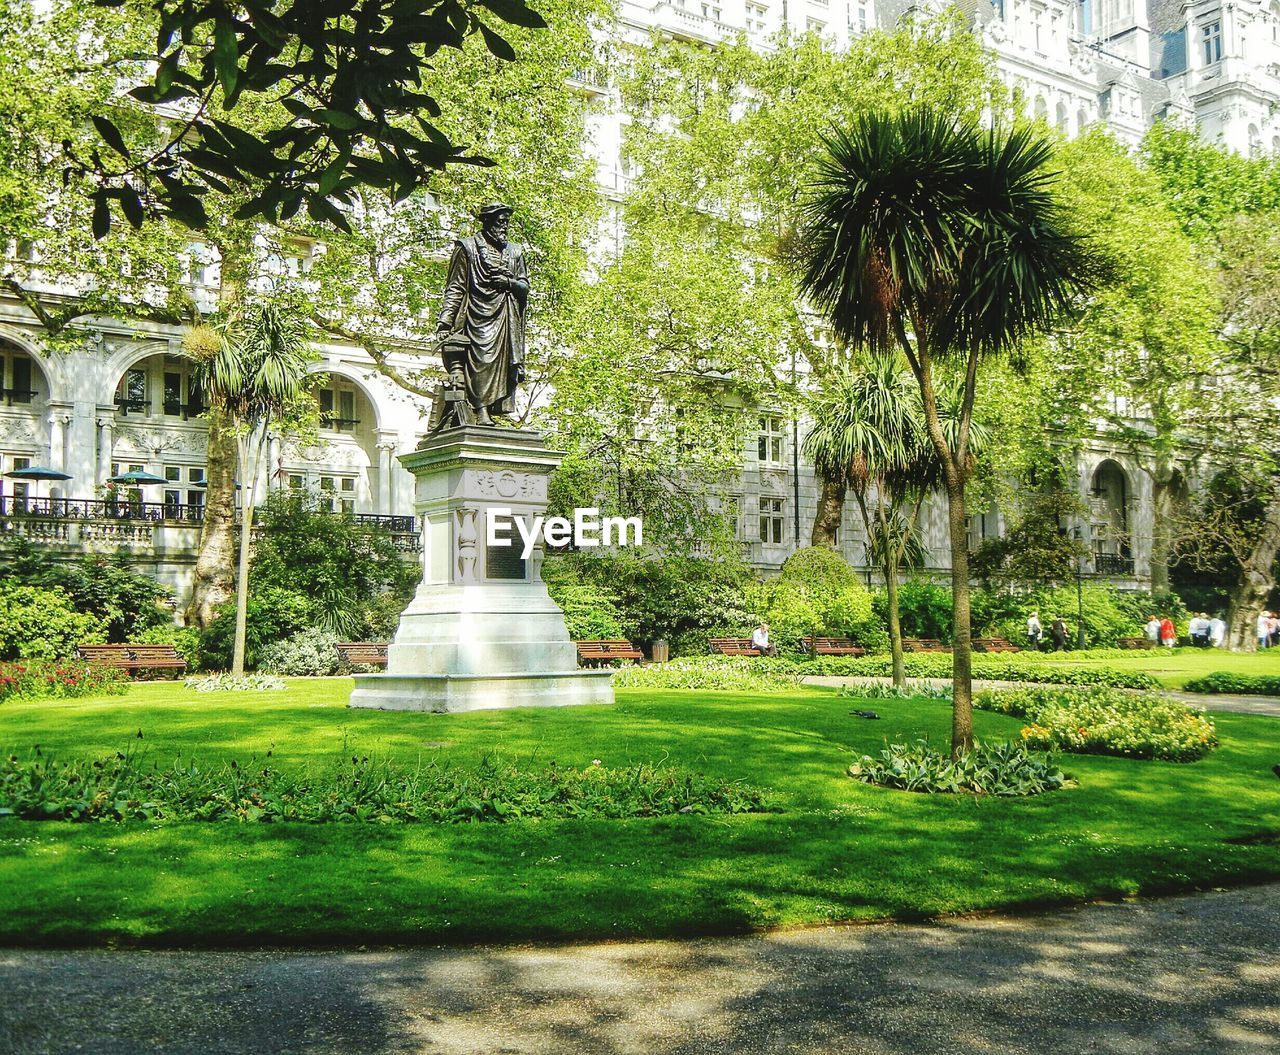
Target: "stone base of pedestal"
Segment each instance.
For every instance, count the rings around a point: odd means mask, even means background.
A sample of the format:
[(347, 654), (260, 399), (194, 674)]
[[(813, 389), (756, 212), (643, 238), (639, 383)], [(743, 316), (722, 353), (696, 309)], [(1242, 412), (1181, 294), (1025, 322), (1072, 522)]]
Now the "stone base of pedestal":
[(367, 674), (355, 676), (356, 687), (350, 698), (350, 706), (390, 710), (425, 711), (448, 713), (516, 707), (547, 707), (614, 703), (609, 670), (594, 671), (509, 673), (488, 675)]

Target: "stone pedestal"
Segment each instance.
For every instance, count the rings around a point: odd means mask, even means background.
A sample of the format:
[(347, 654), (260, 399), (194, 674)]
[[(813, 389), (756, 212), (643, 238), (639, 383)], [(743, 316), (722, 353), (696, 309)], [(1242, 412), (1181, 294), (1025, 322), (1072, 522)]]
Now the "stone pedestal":
[(513, 527), (510, 547), (488, 546), (487, 509), (505, 508), (527, 521), (546, 512), (548, 477), (561, 461), (558, 452), (548, 450), (540, 434), (528, 431), (469, 426), (442, 432), (399, 460), (415, 476), (415, 504), (423, 535), (423, 580), (402, 617), (389, 651), (386, 673), (356, 675), (351, 707), (448, 712), (493, 708), (613, 703), (609, 671), (578, 670), (576, 648), (568, 636), (562, 611), (549, 596), (540, 574), (543, 553), (540, 542), (527, 561), (520, 558), (525, 543)]

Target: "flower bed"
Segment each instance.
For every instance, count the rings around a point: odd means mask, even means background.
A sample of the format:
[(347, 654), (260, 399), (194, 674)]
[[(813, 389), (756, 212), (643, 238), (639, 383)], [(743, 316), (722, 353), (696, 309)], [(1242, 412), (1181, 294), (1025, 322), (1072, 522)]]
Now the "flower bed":
[(1066, 785), (1067, 778), (1050, 756), (1030, 754), (1022, 744), (1005, 743), (988, 745), (980, 744), (956, 758), (934, 750), (922, 739), (912, 745), (890, 744), (877, 756), (864, 755), (849, 768), (849, 775), (856, 779), (886, 787), (922, 793), (959, 793), (990, 794), (1002, 797), (1028, 796), (1058, 789)]
[(95, 666), (79, 661), (23, 661), (0, 664), (0, 702), (10, 699), (63, 698), (103, 695), (122, 695), (127, 691), (128, 680), (124, 672), (115, 668)]
[(58, 762), (37, 754), (25, 762), (12, 755), (0, 766), (0, 815), (30, 820), (103, 821), (371, 822), (424, 822), (457, 823), (535, 818), (598, 817), (616, 818), (692, 814), (764, 812), (769, 809), (762, 792), (741, 783), (676, 768), (646, 764), (614, 769), (596, 761), (584, 769), (559, 767), (553, 762), (534, 769), (490, 757), (471, 770), (426, 763), (410, 769), (388, 761), (355, 756), (332, 768), (286, 773), (255, 760), (248, 766), (233, 762), (206, 770), (181, 760), (161, 769), (123, 751), (106, 760)]
[(1212, 694), (1228, 694), (1280, 696), (1280, 676), (1239, 674), (1227, 672), (1215, 672), (1185, 683), (1184, 689), (1189, 692)]
[(1217, 745), (1215, 726), (1204, 714), (1168, 697), (1102, 688), (1061, 689), (1029, 688), (983, 691), (974, 698), (976, 707), (1027, 719), (1029, 724), (1022, 729), (1023, 742), (1030, 748), (1059, 748), (1073, 753), (1102, 754), (1188, 763), (1204, 756)]
[[(1032, 653), (1026, 656), (974, 654), (972, 658), (972, 675), (977, 680), (1021, 682), (1142, 689), (1160, 687), (1157, 679), (1146, 671), (1074, 667), (1054, 664), (1050, 657)], [(820, 657), (803, 664), (803, 673), (827, 676), (853, 676), (886, 677), (892, 674), (892, 657), (879, 655), (866, 657)], [(906, 676), (917, 678), (950, 678), (952, 673), (952, 655), (945, 653), (914, 653), (903, 656)]]
[(791, 690), (801, 684), (802, 671), (787, 660), (762, 657), (722, 656), (708, 656), (678, 658), (665, 664), (633, 665), (620, 668), (613, 675), (614, 687), (658, 689), (694, 689), (747, 692), (771, 692)]

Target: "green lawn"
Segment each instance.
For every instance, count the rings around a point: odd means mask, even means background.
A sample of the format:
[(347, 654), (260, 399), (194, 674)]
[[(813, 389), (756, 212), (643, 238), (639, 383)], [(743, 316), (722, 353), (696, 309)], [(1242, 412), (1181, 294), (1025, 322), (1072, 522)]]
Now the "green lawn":
[[(733, 932), (769, 925), (925, 915), (1222, 885), (1280, 877), (1280, 784), (1269, 770), (1280, 758), (1280, 719), (1218, 715), (1221, 749), (1192, 766), (1064, 756), (1080, 787), (1023, 801), (915, 795), (862, 785), (843, 775), (855, 752), (875, 751), (886, 737), (948, 736), (948, 706), (924, 701), (874, 701), (878, 723), (848, 716), (857, 702), (817, 688), (772, 697), (692, 692), (620, 692), (616, 707), (486, 712), (452, 716), (347, 710), (348, 679), (292, 682), (287, 692), (206, 696), (169, 684), (137, 684), (126, 698), (0, 704), (0, 747), (22, 755), (36, 745), (61, 757), (99, 755), (139, 742), (161, 761), (180, 753), (210, 760), (272, 753), (275, 765), (324, 760), (344, 752), (384, 752), (408, 762), (435, 755), (465, 765), (492, 751), (583, 767), (659, 760), (751, 782), (772, 792), (782, 812), (758, 815), (437, 825), (64, 824), (0, 822), (0, 943), (319, 944), (548, 939)], [(1016, 736), (1019, 721), (979, 712), (978, 731), (984, 737)]]
[(1163, 649), (1096, 655), (1086, 652), (1065, 652), (1046, 654), (1046, 660), (1057, 665), (1095, 668), (1104, 667), (1120, 670), (1144, 670), (1154, 675), (1166, 688), (1179, 689), (1188, 681), (1216, 671), (1280, 676), (1280, 647), (1255, 653), (1235, 653), (1224, 650), (1180, 648), (1172, 651)]

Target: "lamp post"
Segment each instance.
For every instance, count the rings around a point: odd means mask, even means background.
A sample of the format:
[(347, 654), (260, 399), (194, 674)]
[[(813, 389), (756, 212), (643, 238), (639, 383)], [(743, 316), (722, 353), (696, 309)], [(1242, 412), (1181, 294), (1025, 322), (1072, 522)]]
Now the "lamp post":
[(1077, 650), (1084, 650), (1086, 645), (1083, 610), (1083, 595), (1082, 591), (1084, 554), (1081, 528), (1077, 525), (1075, 532), (1077, 540), (1082, 542), (1081, 550), (1077, 554), (1076, 578), (1077, 582)]

